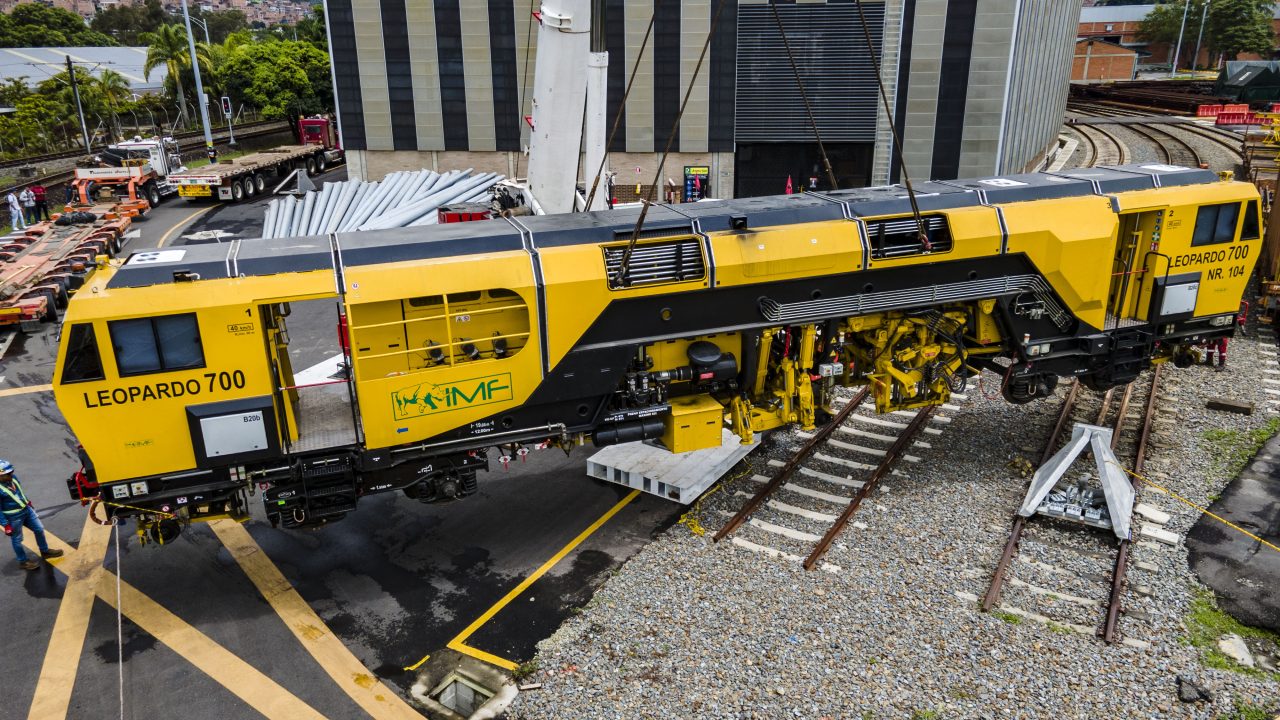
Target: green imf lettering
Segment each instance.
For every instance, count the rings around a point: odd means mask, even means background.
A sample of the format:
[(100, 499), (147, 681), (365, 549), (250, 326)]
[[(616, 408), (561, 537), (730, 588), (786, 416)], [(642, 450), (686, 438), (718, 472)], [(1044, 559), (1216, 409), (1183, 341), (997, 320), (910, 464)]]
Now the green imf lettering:
[(398, 420), (409, 419), (497, 402), (511, 400), (513, 396), (510, 373), (501, 374), (444, 383), (424, 382), (392, 392), (393, 415)]

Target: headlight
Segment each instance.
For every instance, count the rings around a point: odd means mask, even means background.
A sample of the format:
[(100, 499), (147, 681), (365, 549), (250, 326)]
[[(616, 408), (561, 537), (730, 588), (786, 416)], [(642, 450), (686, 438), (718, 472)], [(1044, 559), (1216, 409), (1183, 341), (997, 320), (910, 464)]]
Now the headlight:
[(1029, 356), (1037, 356), (1047, 354), (1051, 351), (1051, 343), (1041, 343), (1043, 344), (1029, 345), (1027, 349)]
[(1211, 318), (1209, 322), (1210, 325), (1216, 327), (1223, 327), (1231, 325), (1235, 319), (1235, 315), (1224, 315)]

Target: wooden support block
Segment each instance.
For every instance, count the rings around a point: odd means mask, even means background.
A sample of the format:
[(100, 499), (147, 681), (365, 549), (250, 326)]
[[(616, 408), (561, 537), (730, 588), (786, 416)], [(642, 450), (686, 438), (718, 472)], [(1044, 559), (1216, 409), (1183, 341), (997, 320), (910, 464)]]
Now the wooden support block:
[(1246, 415), (1253, 415), (1254, 407), (1252, 403), (1223, 398), (1211, 398), (1206, 405), (1207, 409), (1231, 412)]

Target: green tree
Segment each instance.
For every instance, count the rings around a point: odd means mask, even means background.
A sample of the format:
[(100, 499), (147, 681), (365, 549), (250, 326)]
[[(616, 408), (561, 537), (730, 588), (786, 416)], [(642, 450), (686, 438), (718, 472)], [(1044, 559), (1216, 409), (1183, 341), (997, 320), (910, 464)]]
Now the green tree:
[(109, 37), (86, 26), (81, 17), (73, 12), (36, 3), (23, 3), (16, 6), (6, 15), (0, 14), (0, 47), (111, 46), (118, 44)]
[(149, 79), (149, 75), (152, 70), (163, 65), (176, 86), (176, 97), (180, 105), (185, 105), (185, 96), (181, 78), (182, 71), (189, 66), (191, 61), (187, 35), (184, 28), (177, 25), (163, 25), (154, 32), (144, 33), (138, 38), (149, 45), (144, 67), (144, 78)]
[(1205, 30), (1209, 45), (1215, 54), (1222, 54), (1227, 60), (1233, 60), (1241, 53), (1256, 53), (1265, 58), (1270, 56), (1275, 47), (1276, 38), (1272, 28), (1272, 19), (1274, 3), (1268, 0), (1215, 0), (1210, 6)]
[(172, 18), (168, 16), (159, 0), (146, 0), (142, 5), (116, 5), (96, 13), (90, 26), (93, 30), (113, 38), (122, 44), (132, 46), (140, 44), (139, 36), (143, 33), (153, 32), (162, 25), (172, 22)]
[[(246, 15), (242, 11), (234, 9), (198, 13), (199, 18), (208, 24), (209, 42), (217, 44), (224, 42), (228, 36), (239, 31), (247, 29), (249, 25)], [(201, 29), (193, 27), (198, 37), (202, 35)]]
[(289, 118), (296, 115), (325, 112), (332, 108), (333, 100), (328, 55), (308, 42), (288, 40), (241, 45), (231, 50), (217, 73), (225, 94), (261, 109), (266, 118)]
[(311, 14), (298, 21), (296, 27), (298, 39), (307, 41), (328, 53), (328, 41), (324, 11), (324, 5), (316, 4), (311, 6)]
[(9, 79), (0, 84), (0, 106), (11, 108), (16, 106), (17, 102), (31, 93), (31, 91), (26, 82), (26, 76), (22, 76)]

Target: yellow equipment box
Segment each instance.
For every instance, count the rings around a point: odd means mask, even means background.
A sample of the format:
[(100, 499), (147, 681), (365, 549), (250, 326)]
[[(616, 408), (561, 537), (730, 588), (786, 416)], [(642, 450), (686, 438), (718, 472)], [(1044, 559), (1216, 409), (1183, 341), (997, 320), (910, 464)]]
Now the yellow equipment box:
[(724, 407), (709, 395), (695, 395), (670, 399), (671, 410), (669, 415), (664, 418), (665, 429), (660, 441), (673, 453), (678, 453), (720, 446), (722, 442), (721, 430), (724, 425)]
[(179, 195), (182, 197), (210, 197), (212, 193), (210, 186), (196, 185), (179, 185)]

